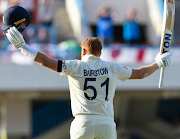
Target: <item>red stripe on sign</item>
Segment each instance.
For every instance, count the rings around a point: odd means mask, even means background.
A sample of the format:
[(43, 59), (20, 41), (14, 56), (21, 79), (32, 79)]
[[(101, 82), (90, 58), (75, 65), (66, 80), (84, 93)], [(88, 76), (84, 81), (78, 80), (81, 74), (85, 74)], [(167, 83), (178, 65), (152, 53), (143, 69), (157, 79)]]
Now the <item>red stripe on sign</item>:
[(120, 50), (119, 49), (115, 50), (117, 49), (113, 50), (112, 49), (111, 54), (112, 58), (115, 58), (119, 56), (120, 54)]
[(138, 54), (137, 58), (138, 62), (142, 62), (143, 60), (144, 55), (145, 53), (145, 49), (140, 49), (139, 51), (138, 49)]

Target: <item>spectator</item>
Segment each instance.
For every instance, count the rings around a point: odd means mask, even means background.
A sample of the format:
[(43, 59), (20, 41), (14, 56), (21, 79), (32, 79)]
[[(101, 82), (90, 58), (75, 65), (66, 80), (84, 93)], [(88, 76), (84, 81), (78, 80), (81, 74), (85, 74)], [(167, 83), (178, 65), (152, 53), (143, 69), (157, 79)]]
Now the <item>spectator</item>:
[(50, 35), (48, 30), (47, 29), (47, 28), (42, 27), (38, 29), (38, 43), (49, 43), (50, 41)]
[(115, 8), (111, 6), (107, 5), (105, 5), (101, 7), (96, 11), (96, 15), (98, 19), (97, 24), (96, 34), (98, 38), (102, 41), (102, 43), (106, 45), (106, 44), (110, 44), (113, 43), (114, 35), (114, 25), (113, 20), (115, 20), (116, 19), (118, 14), (114, 10)]
[(140, 17), (137, 13), (135, 9), (131, 8), (130, 8), (127, 13), (127, 17), (125, 22), (123, 24), (123, 39), (125, 43), (134, 44), (139, 44), (141, 40), (141, 31), (140, 22), (141, 18)]
[(54, 0), (38, 0), (38, 19), (37, 19), (39, 23), (46, 25), (50, 25), (52, 24), (52, 20), (53, 8)]
[(29, 43), (37, 43), (38, 41), (38, 34), (37, 36), (38, 32), (38, 29), (37, 29), (32, 26), (30, 26), (27, 28), (26, 29), (22, 34), (24, 35), (24, 39), (25, 37), (27, 41)]

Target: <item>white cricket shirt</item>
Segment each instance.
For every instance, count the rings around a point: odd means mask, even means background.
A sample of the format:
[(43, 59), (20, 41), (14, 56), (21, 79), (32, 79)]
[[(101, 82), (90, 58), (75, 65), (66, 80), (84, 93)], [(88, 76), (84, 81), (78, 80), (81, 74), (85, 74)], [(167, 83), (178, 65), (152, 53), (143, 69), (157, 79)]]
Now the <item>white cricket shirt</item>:
[(127, 68), (119, 64), (111, 62), (106, 62), (101, 60), (100, 58), (93, 55), (87, 55), (83, 56), (82, 60), (66, 60), (62, 62), (62, 71), (60, 75), (68, 75), (69, 84), (70, 90), (71, 101), (71, 105), (73, 116), (80, 115), (98, 115), (114, 117), (113, 98), (115, 94), (115, 90), (117, 81), (119, 79), (123, 81), (124, 81), (130, 77), (132, 73), (132, 69), (131, 68)]

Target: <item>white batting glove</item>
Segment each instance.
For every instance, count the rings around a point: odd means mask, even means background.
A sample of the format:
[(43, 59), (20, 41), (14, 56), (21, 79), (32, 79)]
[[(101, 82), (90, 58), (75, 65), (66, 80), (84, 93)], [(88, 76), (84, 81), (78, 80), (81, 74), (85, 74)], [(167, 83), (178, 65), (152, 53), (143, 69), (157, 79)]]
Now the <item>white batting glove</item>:
[(172, 60), (173, 56), (173, 53), (175, 52), (170, 52), (172, 51), (168, 52), (167, 52), (160, 55), (160, 53), (158, 53), (155, 59), (157, 64), (159, 67), (159, 68), (163, 67), (166, 68), (173, 64)]
[(14, 27), (10, 27), (7, 31), (6, 35), (9, 41), (14, 45), (16, 49), (21, 49), (23, 45), (24, 46), (26, 44), (24, 39), (23, 38), (23, 37), (20, 32), (15, 28), (17, 27), (12, 26)]
[(26, 44), (25, 40), (24, 40), (22, 35), (21, 34), (16, 28), (17, 27), (12, 26), (14, 27), (12, 27), (9, 29), (7, 31), (6, 35), (9, 41), (14, 45), (16, 49), (20, 49), (21, 53), (29, 58), (29, 59), (34, 61), (37, 55), (38, 51), (32, 48), (28, 45)]

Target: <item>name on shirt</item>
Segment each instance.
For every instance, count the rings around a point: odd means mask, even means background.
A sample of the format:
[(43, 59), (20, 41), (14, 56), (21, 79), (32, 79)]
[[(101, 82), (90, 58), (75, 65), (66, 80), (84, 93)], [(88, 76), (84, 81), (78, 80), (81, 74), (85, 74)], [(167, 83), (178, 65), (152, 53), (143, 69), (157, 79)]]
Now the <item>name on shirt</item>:
[(84, 76), (98, 76), (108, 74), (108, 68), (100, 68), (102, 69), (94, 70), (84, 70)]

